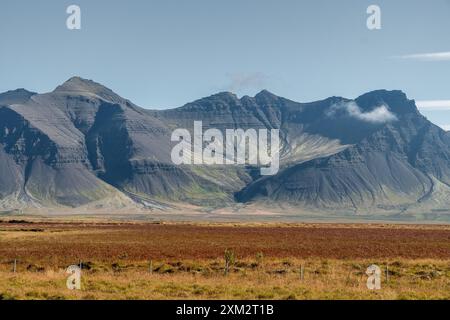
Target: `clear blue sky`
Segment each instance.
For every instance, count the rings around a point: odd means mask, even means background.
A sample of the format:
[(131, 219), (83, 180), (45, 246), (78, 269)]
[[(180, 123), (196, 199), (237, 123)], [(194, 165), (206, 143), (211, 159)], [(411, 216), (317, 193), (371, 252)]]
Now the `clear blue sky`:
[[(305, 102), (335, 95), (353, 98), (365, 92), (379, 88), (400, 89), (416, 100), (450, 100), (450, 0), (370, 0), (139, 0), (120, 1), (104, 0), (2, 0), (0, 6), (0, 92), (21, 87), (40, 92), (49, 91), (72, 76), (77, 75), (100, 82), (141, 106), (149, 108), (163, 108), (179, 106), (189, 101), (221, 91), (233, 91), (240, 95), (252, 95), (264, 88), (293, 100)], [(82, 12), (82, 30), (72, 32), (66, 28), (66, 8), (72, 4), (80, 5)], [(423, 113), (442, 125), (450, 124), (450, 101), (444, 101), (436, 112), (430, 103)], [(366, 26), (366, 9), (371, 4), (380, 5), (382, 12), (382, 30), (369, 31)]]

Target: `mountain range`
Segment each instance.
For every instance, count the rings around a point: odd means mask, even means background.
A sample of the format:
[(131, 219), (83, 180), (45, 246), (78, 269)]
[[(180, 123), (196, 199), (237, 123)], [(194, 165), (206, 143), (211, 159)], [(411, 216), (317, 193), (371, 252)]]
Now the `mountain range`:
[[(446, 220), (450, 215), (450, 134), (432, 123), (420, 114), (414, 102), (401, 91), (377, 90), (353, 99), (334, 97), (311, 103), (299, 103), (275, 95), (265, 90), (252, 97), (223, 92), (169, 110), (152, 110), (141, 108), (107, 88), (90, 80), (73, 77), (50, 93), (40, 94), (21, 89), (0, 94), (0, 211), (10, 211), (37, 208), (82, 208), (90, 210), (119, 208), (144, 210), (151, 209), (165, 210), (177, 204), (187, 204), (202, 208), (222, 208), (238, 206), (252, 206), (268, 208), (284, 208), (293, 214), (308, 212), (312, 214), (326, 212), (330, 215), (371, 215)], [(272, 176), (261, 176), (256, 166), (221, 165), (174, 165), (171, 160), (171, 133), (178, 128), (193, 129), (193, 121), (202, 121), (204, 129), (279, 129), (281, 145), (280, 155), (281, 165), (279, 172)]]

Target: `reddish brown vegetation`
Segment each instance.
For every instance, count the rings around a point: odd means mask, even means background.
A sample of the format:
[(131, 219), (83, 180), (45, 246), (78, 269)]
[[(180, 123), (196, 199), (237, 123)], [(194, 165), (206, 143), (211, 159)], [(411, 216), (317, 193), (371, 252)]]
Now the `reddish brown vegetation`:
[(273, 257), (349, 259), (361, 258), (365, 259), (394, 258), (424, 259), (428, 258), (450, 259), (450, 228), (437, 226), (391, 226), (383, 225), (375, 226), (353, 225), (322, 225), (318, 224), (291, 226), (202, 225), (176, 224), (83, 224), (38, 223), (28, 224), (0, 223), (0, 260), (17, 259), (68, 264), (79, 259), (85, 260), (107, 261), (122, 259), (140, 261), (148, 259), (211, 259), (222, 258), (225, 248), (232, 248), (239, 258), (252, 257), (261, 252), (267, 257)]

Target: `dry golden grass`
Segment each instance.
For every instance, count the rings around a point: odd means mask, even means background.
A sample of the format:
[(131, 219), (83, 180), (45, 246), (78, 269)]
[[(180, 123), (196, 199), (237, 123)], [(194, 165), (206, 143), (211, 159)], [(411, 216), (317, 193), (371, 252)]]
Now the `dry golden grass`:
[[(363, 273), (372, 262), (384, 269), (387, 261), (350, 261), (326, 260), (303, 261), (292, 259), (282, 261), (258, 262), (252, 261), (238, 261), (228, 276), (223, 275), (222, 261), (180, 262), (170, 266), (162, 261), (154, 262), (155, 270), (150, 274), (147, 264), (135, 262), (114, 267), (99, 265), (90, 265), (91, 270), (84, 270), (82, 276), (82, 291), (70, 291), (65, 287), (66, 276), (63, 269), (36, 271), (20, 271), (15, 274), (6, 270), (0, 271), (0, 299), (7, 299), (450, 299), (450, 261), (423, 260), (419, 261), (390, 261), (389, 267), (390, 273), (389, 282), (383, 277), (382, 289), (377, 291), (369, 291), (366, 286), (367, 276)], [(300, 270), (302, 263), (305, 267), (303, 280), (301, 280)]]
[[(0, 299), (450, 299), (450, 228), (446, 226), (402, 226), (398, 225), (278, 224), (267, 225), (251, 224), (166, 224), (83, 222), (64, 223), (60, 221), (46, 222), (36, 221), (32, 223), (6, 222), (0, 223)], [(384, 273), (381, 291), (367, 290), (365, 270), (370, 264), (376, 264), (384, 270), (389, 266), (389, 283)], [(82, 291), (71, 291), (66, 288), (65, 267), (83, 260)], [(237, 259), (229, 275), (225, 277), (223, 253), (227, 247), (236, 251)], [(18, 258), (16, 274), (12, 272), (13, 260)], [(304, 277), (302, 281), (300, 269), (304, 265)], [(152, 258), (152, 273), (148, 268)]]

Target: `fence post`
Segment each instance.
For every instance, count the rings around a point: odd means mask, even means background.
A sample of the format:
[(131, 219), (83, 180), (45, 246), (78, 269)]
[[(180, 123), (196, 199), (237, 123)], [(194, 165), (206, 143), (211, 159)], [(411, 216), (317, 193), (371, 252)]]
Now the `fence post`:
[(304, 264), (302, 263), (300, 272), (301, 274), (301, 281), (305, 280), (304, 279)]
[(152, 274), (153, 272), (153, 265), (152, 260), (150, 260), (149, 265), (149, 273)]
[(14, 259), (13, 269), (13, 273), (16, 273), (17, 267), (17, 259)]
[(386, 266), (386, 281), (388, 284), (389, 280), (389, 274), (388, 263)]

